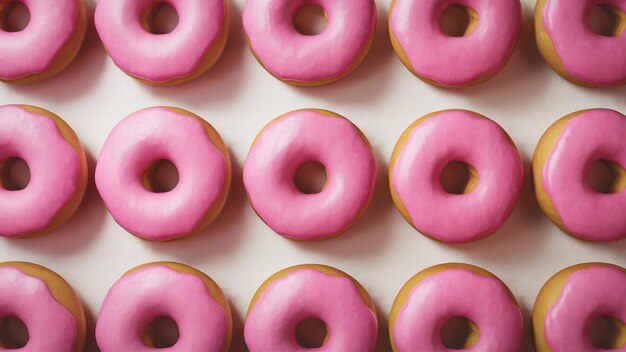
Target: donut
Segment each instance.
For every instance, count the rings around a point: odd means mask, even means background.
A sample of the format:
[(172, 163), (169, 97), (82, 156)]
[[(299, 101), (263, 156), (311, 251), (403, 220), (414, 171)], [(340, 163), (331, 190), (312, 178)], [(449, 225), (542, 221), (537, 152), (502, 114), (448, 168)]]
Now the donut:
[[(345, 77), (357, 68), (366, 56), (372, 43), (376, 24), (376, 5), (374, 0), (336, 1), (332, 0), (246, 0), (243, 10), (243, 24), (250, 48), (257, 61), (272, 75), (283, 82), (300, 86), (316, 86), (332, 83)], [(299, 33), (294, 24), (294, 18), (300, 9), (308, 5), (316, 5), (324, 9), (327, 25), (319, 35), (306, 35)]]
[(445, 322), (453, 318), (462, 318), (469, 326), (469, 333), (464, 348), (476, 351), (520, 351), (523, 333), (523, 318), (515, 298), (503, 282), (491, 273), (481, 268), (472, 265), (459, 263), (449, 263), (432, 266), (421, 271), (406, 282), (394, 300), (389, 317), (389, 330), (393, 351), (448, 351), (441, 338), (441, 332)]
[[(85, 192), (87, 183), (87, 163), (85, 153), (76, 134), (61, 118), (44, 109), (27, 105), (2, 105), (0, 109), (0, 236), (11, 238), (40, 235), (52, 231), (60, 226), (74, 214), (81, 202)], [(31, 176), (26, 188), (19, 190), (10, 190), (7, 170), (16, 159), (23, 159), (28, 166)]]
[[(140, 0), (136, 1), (118, 0), (98, 0), (95, 12), (95, 23), (97, 31), (107, 51), (115, 64), (127, 74), (147, 84), (167, 86), (181, 84), (197, 78), (211, 68), (221, 56), (227, 40), (229, 31), (229, 12), (227, 0)], [(151, 24), (155, 15), (164, 4), (171, 5), (179, 15), (179, 22), (172, 32), (165, 34), (152, 34)]]
[[(12, 83), (31, 83), (51, 78), (63, 70), (73, 61), (83, 42), (86, 33), (87, 21), (87, 12), (85, 0), (57, 0), (53, 1), (45, 0), (5, 0), (0, 2), (0, 81)], [(12, 32), (7, 30), (4, 22), (13, 9), (17, 1), (25, 6), (30, 14), (30, 20), (26, 28), (20, 31)]]
[(617, 333), (611, 348), (622, 351), (626, 348), (626, 270), (620, 266), (604, 263), (585, 263), (571, 266), (558, 272), (547, 281), (541, 289), (536, 299), (532, 312), (532, 318), (535, 344), (537, 351), (607, 351), (594, 346), (588, 336), (587, 330), (594, 319), (605, 316)]
[[(532, 162), (533, 179), (535, 194), (541, 209), (561, 230), (574, 237), (590, 241), (615, 241), (626, 238), (626, 117), (617, 111), (606, 109), (593, 109), (574, 112), (558, 120), (546, 130), (537, 145)], [(594, 191), (586, 181), (586, 176), (594, 163), (599, 161), (603, 163), (615, 178), (610, 194), (605, 194)]]
[(373, 351), (377, 337), (377, 319), (374, 304), (363, 287), (354, 279), (342, 271), (325, 265), (308, 264), (293, 266), (282, 270), (269, 277), (257, 290), (249, 306), (244, 327), (244, 336), (246, 344), (250, 351), (305, 351), (304, 347), (297, 342), (295, 335), (297, 324), (309, 318), (316, 318), (324, 322), (327, 332), (321, 351)]
[[(107, 137), (96, 166), (95, 177), (96, 186), (107, 208), (117, 223), (133, 235), (153, 241), (165, 241), (198, 233), (207, 228), (221, 212), (226, 201), (231, 181), (231, 163), (227, 149), (219, 134), (208, 122), (186, 110), (170, 107), (151, 107), (133, 113), (118, 123)], [(155, 170), (165, 160), (174, 164), (179, 174), (179, 182), (172, 191), (159, 193), (154, 191), (151, 179)]]
[[(455, 1), (441, 0), (418, 1), (414, 0), (393, 0), (389, 13), (389, 31), (393, 48), (404, 65), (416, 76), (426, 82), (440, 87), (459, 87), (475, 85), (488, 80), (501, 70), (511, 56), (521, 32), (522, 22), (522, 12), (520, 0), (500, 0), (496, 1), (462, 0)], [(467, 14), (469, 21), (466, 31), (462, 37), (450, 36), (443, 32), (439, 19), (450, 6), (460, 6)]]
[[(12, 317), (18, 318), (26, 326), (28, 333), (28, 340), (22, 351), (70, 351), (79, 352), (83, 350), (86, 333), (86, 320), (82, 304), (68, 283), (60, 276), (51, 270), (36, 264), (24, 262), (2, 262), (0, 266), (0, 320)], [(15, 348), (10, 346), (2, 346), (0, 341), (0, 350), (6, 348), (10, 349)]]
[[(590, 0), (537, 0), (534, 14), (535, 38), (540, 52), (544, 59), (558, 74), (572, 82), (583, 86), (602, 87), (618, 86), (626, 83), (626, 2), (622, 0), (608, 0), (604, 1)], [(611, 36), (605, 36), (594, 33), (586, 22), (590, 11), (595, 6), (601, 6), (615, 17), (617, 23)]]
[[(326, 239), (340, 234), (348, 230), (364, 213), (372, 198), (377, 174), (377, 164), (368, 141), (355, 125), (345, 118), (330, 111), (315, 109), (304, 109), (289, 112), (272, 120), (259, 132), (252, 145), (243, 168), (243, 181), (253, 208), (263, 221), (273, 230), (280, 235), (294, 240), (311, 241)], [(321, 192), (316, 194), (305, 194), (298, 190), (294, 181), (294, 175), (300, 166), (311, 161), (318, 162), (324, 166), (327, 174), (327, 180)]]
[(96, 324), (96, 341), (101, 351), (154, 351), (154, 342), (147, 330), (154, 319), (165, 316), (174, 320), (178, 327), (180, 337), (171, 349), (175, 351), (228, 351), (232, 333), (232, 320), (230, 307), (227, 299), (218, 285), (207, 275), (187, 265), (171, 262), (154, 262), (138, 266), (125, 273), (109, 290), (102, 304)]
[[(423, 234), (439, 241), (454, 243), (476, 241), (497, 231), (504, 223), (510, 214), (521, 192), (523, 173), (522, 160), (509, 136), (497, 123), (477, 113), (464, 110), (444, 110), (425, 115), (410, 125), (401, 136), (396, 144), (391, 157), (389, 169), (389, 181), (393, 201), (401, 214), (414, 228)], [(439, 178), (447, 165), (454, 162), (463, 162), (469, 172), (469, 180), (462, 194), (452, 194), (445, 191)]]

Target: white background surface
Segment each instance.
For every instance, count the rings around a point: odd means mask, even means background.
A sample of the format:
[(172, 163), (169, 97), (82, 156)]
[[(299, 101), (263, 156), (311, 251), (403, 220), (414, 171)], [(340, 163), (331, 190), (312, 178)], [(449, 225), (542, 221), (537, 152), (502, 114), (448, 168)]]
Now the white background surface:
[[(386, 317), (396, 293), (409, 277), (428, 266), (449, 261), (466, 262), (481, 266), (499, 276), (517, 297), (524, 313), (526, 326), (524, 351), (532, 350), (529, 315), (536, 295), (542, 284), (558, 270), (578, 262), (603, 261), (626, 266), (626, 242), (595, 244), (576, 240), (559, 231), (539, 210), (530, 187), (529, 166), (534, 148), (542, 132), (559, 117), (580, 109), (605, 106), (626, 113), (626, 87), (607, 89), (589, 89), (576, 86), (559, 77), (541, 59), (533, 40), (531, 15), (534, 1), (524, 0), (524, 24), (522, 36), (509, 63), (494, 79), (476, 87), (450, 90), (433, 87), (415, 78), (398, 60), (391, 47), (387, 30), (388, 0), (377, 0), (379, 13), (376, 35), (371, 51), (362, 65), (346, 79), (328, 86), (312, 88), (293, 87), (276, 80), (262, 69), (248, 50), (241, 24), (242, 0), (232, 1), (231, 34), (224, 54), (216, 66), (199, 79), (182, 86), (163, 88), (147, 86), (127, 76), (113, 65), (101, 45), (91, 21), (86, 41), (75, 62), (57, 77), (31, 86), (0, 84), (0, 104), (21, 103), (36, 105), (51, 110), (66, 120), (78, 134), (88, 154), (90, 170), (89, 186), (82, 205), (74, 217), (54, 233), (33, 239), (0, 241), (0, 260), (20, 260), (36, 262), (57, 271), (73, 286), (85, 305), (89, 321), (88, 350), (95, 350), (93, 330), (99, 307), (109, 287), (129, 268), (149, 261), (170, 260), (189, 264), (207, 273), (223, 288), (233, 307), (235, 327), (232, 350), (245, 350), (242, 335), (243, 319), (250, 299), (258, 286), (271, 274), (290, 265), (313, 262), (331, 265), (348, 272), (363, 284), (376, 303), (380, 322), (379, 351), (389, 350)], [(203, 233), (192, 238), (168, 243), (153, 243), (131, 236), (115, 223), (106, 210), (94, 186), (93, 171), (99, 152), (108, 133), (117, 122), (133, 111), (153, 105), (171, 105), (187, 109), (207, 119), (221, 134), (229, 147), (233, 164), (233, 183), (226, 207), (215, 223)], [(484, 240), (466, 245), (448, 245), (436, 242), (417, 233), (397, 212), (391, 200), (387, 183), (388, 158), (399, 135), (415, 119), (429, 112), (447, 108), (466, 108), (482, 113), (500, 123), (515, 141), (523, 157), (525, 170), (522, 195), (511, 217), (501, 230)], [(241, 175), (241, 169), (252, 140), (265, 123), (279, 114), (305, 106), (328, 109), (350, 118), (369, 138), (379, 162), (379, 176), (373, 201), (363, 219), (345, 234), (332, 240), (316, 243), (296, 243), (274, 234), (255, 214), (247, 201)]]

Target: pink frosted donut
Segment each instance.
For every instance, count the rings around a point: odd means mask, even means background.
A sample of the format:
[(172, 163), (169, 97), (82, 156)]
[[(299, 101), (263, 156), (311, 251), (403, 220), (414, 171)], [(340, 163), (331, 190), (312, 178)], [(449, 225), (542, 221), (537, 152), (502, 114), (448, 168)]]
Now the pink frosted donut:
[[(149, 240), (164, 241), (197, 233), (205, 229), (220, 213), (225, 203), (231, 181), (231, 165), (227, 149), (218, 133), (203, 119), (185, 110), (168, 107), (152, 107), (133, 113), (120, 122), (110, 133), (103, 147), (96, 167), (95, 178), (97, 188), (105, 204), (117, 223), (131, 233)], [(171, 191), (162, 193), (152, 192), (150, 175), (162, 160), (168, 160), (175, 165), (179, 174), (179, 182)]]
[(179, 330), (179, 340), (167, 350), (174, 351), (228, 351), (232, 332), (231, 311), (227, 300), (218, 285), (202, 272), (183, 264), (168, 262), (156, 262), (138, 266), (125, 273), (111, 288), (107, 294), (101, 307), (96, 326), (96, 338), (98, 346), (103, 352), (112, 351), (131, 351), (144, 352), (155, 351), (154, 343), (147, 330), (154, 319), (160, 317), (168, 317), (175, 321)]
[[(615, 86), (626, 83), (626, 0), (538, 0), (535, 8), (534, 19), (536, 41), (542, 55), (555, 71), (570, 81), (581, 85), (602, 87)], [(593, 32), (587, 22), (588, 14), (594, 6), (601, 6), (614, 16), (617, 22), (613, 33), (608, 36), (600, 35)]]
[[(79, 206), (85, 192), (87, 181), (87, 163), (84, 151), (74, 131), (59, 117), (46, 110), (32, 106), (22, 105), (0, 105), (0, 236), (13, 238), (38, 235), (54, 230), (71, 217)], [(28, 166), (31, 176), (26, 188), (19, 190), (10, 190), (5, 174), (4, 168), (17, 158), (22, 159)]]
[[(244, 184), (253, 207), (262, 220), (279, 235), (293, 239), (309, 241), (323, 239), (343, 233), (361, 216), (369, 204), (373, 194), (377, 171), (377, 164), (368, 142), (356, 126), (346, 119), (332, 112), (323, 110), (306, 109), (293, 111), (278, 117), (267, 124), (257, 136), (250, 150), (243, 169)], [(294, 175), (300, 166), (309, 161), (319, 162), (326, 168), (327, 181), (322, 191), (316, 194), (306, 194), (299, 191), (294, 182)]]
[(523, 331), (523, 321), (522, 314), (514, 297), (508, 289), (497, 277), (485, 270), (469, 264), (448, 263), (427, 268), (414, 276), (402, 287), (393, 304), (389, 319), (389, 329), (393, 351), (448, 351), (441, 338), (441, 331), (447, 320), (462, 317), (470, 327), (470, 333), (465, 343), (465, 349), (476, 351), (518, 351), (521, 346)]
[[(538, 352), (582, 351), (597, 352), (610, 350), (621, 351), (626, 350), (626, 270), (620, 266), (604, 263), (586, 263), (572, 266), (562, 270), (550, 278), (541, 289), (535, 302), (532, 314), (535, 343)], [(599, 348), (593, 345), (586, 332), (590, 324), (595, 318), (605, 317), (607, 321), (615, 329), (616, 335), (609, 349)]]
[[(389, 176), (392, 197), (396, 206), (405, 219), (420, 232), (437, 240), (454, 243), (474, 241), (485, 237), (499, 229), (509, 216), (521, 192), (523, 169), (521, 157), (506, 132), (495, 122), (479, 114), (464, 110), (445, 110), (425, 115), (408, 127), (397, 142), (390, 161)], [(463, 194), (452, 194), (445, 191), (440, 180), (440, 176), (445, 167), (451, 162), (463, 162), (469, 170), (470, 178)]]
[(30, 14), (30, 20), (27, 26), (22, 31), (12, 32), (4, 30), (3, 21), (16, 1), (4, 0), (0, 2), (0, 81), (19, 83), (31, 83), (52, 77), (61, 71), (73, 61), (81, 46), (86, 33), (87, 17), (86, 5), (84, 0), (19, 0), (28, 10)]
[[(195, 79), (205, 72), (219, 59), (228, 37), (229, 15), (227, 0), (219, 0), (99, 0), (95, 12), (95, 25), (104, 46), (116, 65), (124, 72), (146, 83), (156, 85), (175, 85)], [(175, 29), (168, 34), (154, 34), (150, 32), (151, 23), (156, 12), (164, 3), (171, 5), (178, 13), (179, 21)]]
[[(277, 78), (287, 83), (307, 86), (327, 84), (343, 78), (358, 67), (368, 52), (372, 42), (376, 24), (376, 6), (374, 0), (355, 0), (347, 1), (323, 0), (246, 0), (243, 11), (243, 23), (250, 48), (257, 59), (266, 70)], [(294, 26), (293, 20), (298, 11), (307, 5), (317, 5), (324, 9), (328, 23), (322, 33), (313, 36), (300, 34)]]
[[(0, 350), (5, 351), (17, 350), (30, 352), (45, 351), (67, 351), (82, 352), (85, 340), (86, 324), (83, 307), (70, 285), (60, 276), (51, 270), (36, 264), (24, 262), (5, 262), (0, 264), (0, 319), (12, 317), (17, 318), (25, 325), (28, 333), (28, 339), (25, 346), (7, 346), (0, 343)], [(3, 331), (3, 337), (11, 336), (10, 331)]]
[[(540, 206), (546, 215), (565, 232), (576, 237), (591, 241), (614, 241), (626, 238), (626, 117), (617, 111), (606, 109), (593, 109), (575, 112), (560, 119), (548, 128), (538, 143), (533, 160), (533, 177), (536, 195)], [(586, 181), (586, 176), (595, 162), (602, 162), (616, 179), (609, 194), (595, 192)]]
[(305, 351), (309, 350), (298, 343), (295, 336), (297, 325), (308, 318), (316, 318), (324, 322), (327, 332), (323, 345), (315, 350), (320, 351), (373, 351), (377, 336), (377, 319), (373, 303), (366, 292), (357, 281), (342, 271), (323, 265), (299, 265), (282, 270), (268, 278), (256, 292), (250, 304), (244, 328), (244, 336), (246, 344), (250, 351)]
[[(503, 68), (513, 51), (521, 31), (522, 21), (522, 8), (519, 0), (501, 0), (493, 1), (469, 0), (393, 0), (389, 15), (389, 30), (394, 49), (406, 67), (419, 78), (429, 83), (440, 86), (451, 87), (474, 85), (488, 80)], [(463, 37), (448, 36), (441, 29), (439, 19), (449, 6), (463, 6), (470, 20), (468, 28)]]

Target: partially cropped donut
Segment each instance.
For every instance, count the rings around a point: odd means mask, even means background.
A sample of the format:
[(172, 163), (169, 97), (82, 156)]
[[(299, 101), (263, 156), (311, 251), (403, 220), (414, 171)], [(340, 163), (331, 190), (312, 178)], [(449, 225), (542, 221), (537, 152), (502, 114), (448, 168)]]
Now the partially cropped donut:
[[(522, 22), (522, 8), (519, 0), (503, 0), (491, 1), (469, 0), (454, 1), (446, 0), (394, 0), (391, 5), (389, 16), (389, 30), (394, 50), (406, 67), (419, 78), (431, 84), (446, 87), (458, 87), (478, 84), (491, 78), (503, 68), (513, 51), (521, 32)], [(456, 37), (447, 35), (440, 26), (440, 18), (450, 6), (462, 7), (468, 15), (469, 23), (464, 36)]]
[[(523, 173), (522, 160), (509, 136), (497, 123), (477, 113), (464, 110), (444, 110), (425, 115), (409, 126), (400, 137), (392, 153), (389, 169), (389, 179), (392, 198), (396, 206), (404, 218), (421, 233), (440, 241), (452, 243), (476, 241), (497, 231), (504, 223), (512, 211), (521, 192)], [(454, 162), (461, 162), (468, 169), (469, 179), (462, 194), (451, 194), (444, 189), (440, 177), (446, 166)]]
[(483, 269), (469, 264), (448, 263), (430, 267), (418, 273), (406, 282), (394, 300), (389, 319), (389, 331), (393, 350), (398, 352), (425, 351), (448, 351), (441, 338), (441, 331), (445, 323), (452, 318), (463, 318), (470, 327), (464, 348), (476, 351), (518, 351), (521, 346), (523, 331), (523, 318), (515, 298), (505, 285), (494, 275)]
[[(227, 0), (141, 0), (136, 1), (120, 0), (99, 0), (95, 12), (95, 25), (104, 46), (114, 62), (121, 70), (145, 83), (156, 85), (174, 85), (184, 83), (199, 77), (215, 64), (223, 52), (229, 34), (229, 12)], [(179, 22), (172, 32), (165, 34), (152, 34), (150, 26), (157, 9), (165, 3), (172, 6), (178, 14)]]
[[(604, 1), (588, 0), (537, 0), (534, 15), (535, 36), (537, 44), (541, 54), (550, 66), (563, 77), (574, 83), (585, 86), (606, 87), (621, 85), (626, 83), (626, 2), (622, 0), (608, 0)], [(594, 32), (588, 23), (589, 12), (596, 6), (601, 7), (611, 15), (616, 23), (611, 33), (607, 35), (601, 35)]]
[[(376, 24), (376, 5), (374, 0), (355, 0), (347, 1), (325, 0), (246, 0), (243, 11), (243, 24), (251, 51), (259, 62), (267, 71), (280, 80), (294, 85), (313, 86), (331, 83), (343, 78), (356, 69), (366, 56), (372, 43)], [(299, 33), (294, 24), (294, 18), (300, 9), (312, 4), (323, 8), (327, 21), (326, 26), (322, 32), (317, 35), (306, 35)]]
[[(131, 233), (142, 238), (157, 241), (165, 241), (198, 233), (208, 227), (220, 213), (226, 201), (231, 181), (231, 165), (228, 151), (220, 135), (208, 122), (186, 110), (169, 107), (152, 107), (135, 112), (118, 123), (108, 136), (102, 149), (95, 171), (96, 186), (107, 208), (117, 223)], [(159, 193), (154, 190), (151, 175), (162, 161), (169, 161), (176, 167), (180, 180), (171, 191)]]
[(319, 351), (373, 351), (377, 336), (377, 321), (374, 304), (362, 286), (354, 279), (340, 270), (322, 265), (307, 264), (294, 266), (284, 269), (269, 277), (257, 290), (249, 306), (244, 328), (245, 342), (250, 351), (303, 351), (308, 350), (299, 344), (295, 336), (297, 324), (308, 318), (320, 319), (327, 327), (326, 337)]
[[(264, 222), (278, 234), (288, 238), (305, 241), (320, 240), (339, 235), (349, 229), (363, 214), (370, 202), (373, 195), (377, 171), (377, 164), (368, 141), (355, 125), (345, 118), (330, 111), (314, 109), (304, 109), (290, 112), (276, 118), (270, 122), (259, 132), (250, 149), (243, 168), (244, 184), (252, 206)], [(295, 172), (306, 162), (317, 162), (323, 165), (327, 173), (327, 182), (318, 194), (305, 194), (298, 189), (294, 181)]]
[[(626, 116), (616, 111), (607, 109), (591, 109), (572, 113), (558, 120), (545, 131), (537, 145), (532, 162), (533, 180), (536, 197), (543, 212), (563, 231), (577, 238), (592, 241), (614, 241), (626, 238)], [(597, 162), (601, 162), (612, 175), (614, 180), (608, 193), (600, 193), (594, 190), (586, 180), (591, 168)]]
[[(60, 276), (54, 272), (40, 265), (24, 262), (5, 262), (0, 264), (0, 320), (5, 318), (12, 317), (18, 318), (25, 326), (28, 332), (28, 342), (19, 350), (26, 351), (47, 351), (82, 352), (84, 346), (86, 331), (86, 320), (82, 305), (80, 301), (69, 284)], [(10, 346), (0, 346), (0, 350), (4, 347), (13, 348)]]
[(72, 62), (79, 50), (85, 37), (87, 22), (87, 12), (85, 0), (19, 0), (27, 8), (30, 15), (30, 21), (23, 30), (15, 32), (7, 31), (4, 22), (10, 12), (18, 1), (5, 0), (0, 2), (0, 81), (15, 83), (30, 83), (39, 81), (52, 77), (64, 69)]
[(152, 321), (159, 317), (168, 317), (174, 320), (179, 330), (179, 338), (170, 349), (176, 351), (228, 351), (232, 333), (232, 320), (230, 307), (227, 299), (217, 284), (205, 274), (187, 265), (171, 262), (154, 262), (138, 266), (125, 273), (109, 290), (101, 306), (96, 326), (96, 339), (99, 347), (103, 352), (114, 351), (137, 351), (146, 352), (155, 350), (153, 341), (147, 330)]
[(536, 299), (532, 313), (535, 346), (538, 352), (582, 351), (599, 352), (608, 350), (594, 346), (588, 334), (588, 330), (594, 319), (603, 318), (615, 332), (614, 338), (610, 343), (609, 349), (623, 351), (626, 347), (626, 270), (620, 266), (604, 263), (585, 263), (571, 266), (560, 271), (550, 278), (541, 289)]
[[(74, 131), (61, 118), (46, 110), (37, 107), (25, 105), (0, 105), (0, 236), (13, 238), (43, 234), (58, 228), (74, 214), (81, 202), (85, 192), (87, 183), (87, 163), (85, 153)], [(12, 163), (21, 158), (30, 170), (30, 180), (25, 188), (18, 190), (11, 189), (10, 180), (6, 174)]]

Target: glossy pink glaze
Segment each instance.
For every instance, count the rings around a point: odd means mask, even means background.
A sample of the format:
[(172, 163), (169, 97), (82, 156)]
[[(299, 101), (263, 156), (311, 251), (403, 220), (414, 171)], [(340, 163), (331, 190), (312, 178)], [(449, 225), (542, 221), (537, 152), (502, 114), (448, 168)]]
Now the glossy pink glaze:
[[(600, 316), (610, 316), (626, 322), (626, 273), (616, 267), (599, 265), (582, 269), (571, 274), (567, 279), (561, 290), (561, 294), (555, 303), (549, 308), (544, 321), (544, 331), (547, 343), (553, 352), (564, 351), (607, 351), (592, 345), (586, 333), (587, 328), (594, 319)], [(626, 345), (614, 351), (626, 351)]]
[[(413, 130), (397, 158), (391, 174), (391, 184), (404, 205), (415, 227), (421, 232), (445, 242), (466, 242), (479, 239), (498, 230), (509, 216), (521, 192), (523, 168), (520, 156), (498, 124), (486, 118), (479, 118), (469, 111), (459, 110), (442, 111), (418, 124)], [(478, 182), (470, 194), (450, 194), (444, 190), (440, 180), (440, 175), (447, 164), (456, 161), (463, 162), (472, 166), (478, 172)]]
[[(504, 66), (520, 35), (522, 22), (522, 13), (520, 0), (501, 0), (495, 1), (473, 0), (396, 0), (389, 18), (389, 27), (392, 34), (397, 40), (413, 69), (419, 76), (435, 81), (444, 86), (463, 86), (479, 79), (493, 75)], [(447, 36), (441, 29), (439, 20), (447, 7), (460, 5), (472, 9), (477, 13), (478, 22), (471, 35), (460, 37)]]
[[(183, 115), (163, 107), (152, 107), (133, 113), (120, 122), (110, 133), (103, 147), (96, 168), (95, 179), (98, 190), (108, 209), (118, 224), (130, 232), (146, 239), (161, 241), (189, 234), (199, 225), (212, 206), (218, 202), (224, 190), (228, 175), (227, 161), (210, 139), (202, 123), (194, 117)], [(169, 160), (175, 165), (179, 175), (179, 181), (175, 188), (166, 193), (155, 193), (147, 190), (142, 183), (142, 174), (157, 160)]]
[[(314, 82), (337, 77), (349, 72), (360, 55), (373, 37), (376, 23), (376, 6), (374, 0), (246, 0), (243, 11), (243, 23), (250, 45), (256, 56), (267, 70), (279, 79), (306, 82)], [(300, 9), (307, 5), (318, 5), (324, 9), (327, 15), (327, 25), (319, 35), (304, 35), (298, 32), (293, 23), (293, 18)]]
[[(109, 54), (119, 68), (130, 75), (154, 82), (161, 83), (188, 76), (200, 66), (210, 48), (218, 42), (226, 15), (226, 7), (225, 0), (132, 0), (99, 0), (95, 13), (95, 23), (97, 31)], [(179, 20), (175, 29), (167, 34), (153, 34), (144, 29), (141, 22), (141, 15), (151, 7), (163, 2), (172, 6), (178, 14)]]
[[(372, 152), (361, 138), (357, 129), (351, 122), (344, 118), (328, 116), (313, 110), (298, 110), (289, 113), (283, 118), (267, 125), (257, 138), (249, 153), (244, 166), (243, 173), (244, 184), (254, 209), (267, 225), (280, 235), (301, 240), (317, 240), (339, 234), (348, 229), (356, 220), (371, 198), (374, 190), (377, 171), (376, 161)], [(316, 194), (305, 194), (299, 191), (294, 182), (295, 171), (307, 161), (317, 161), (326, 167), (327, 182), (323, 190)]]
[(542, 15), (544, 28), (548, 34), (565, 70), (576, 79), (598, 86), (610, 86), (626, 81), (626, 31), (615, 37), (602, 36), (593, 32), (587, 24), (588, 14), (595, 5), (609, 5), (626, 12), (626, 0), (546, 0)]
[[(7, 32), (0, 29), (0, 79), (13, 80), (45, 71), (50, 68), (55, 59), (61, 52), (63, 48), (76, 33), (80, 12), (80, 2), (76, 0), (20, 0), (28, 9), (30, 13), (30, 21), (24, 30), (17, 32)], [(12, 1), (0, 0), (0, 4)]]
[(26, 274), (17, 268), (5, 266), (0, 268), (0, 318), (11, 317), (17, 317), (23, 322), (28, 331), (28, 343), (18, 351), (32, 352), (45, 351), (73, 351), (78, 335), (77, 325), (72, 313), (56, 300), (43, 280)]
[(375, 313), (366, 305), (357, 288), (350, 278), (332, 275), (308, 268), (300, 268), (269, 284), (262, 293), (247, 317), (244, 328), (245, 342), (250, 351), (302, 351), (309, 350), (296, 343), (295, 332), (297, 324), (306, 319), (312, 317), (322, 320), (328, 328), (327, 341), (315, 351), (372, 351), (377, 337), (377, 319)]
[(15, 157), (23, 159), (29, 167), (30, 181), (25, 189), (12, 191), (0, 187), (0, 235), (6, 237), (19, 237), (35, 232), (41, 231), (50, 226), (58, 214), (78, 190), (78, 183), (80, 175), (80, 160), (78, 154), (66, 140), (52, 119), (28, 111), (17, 105), (0, 105), (0, 161)]
[(448, 269), (427, 277), (414, 286), (400, 311), (396, 319), (393, 332), (394, 343), (399, 351), (447, 351), (441, 340), (441, 329), (446, 321), (455, 317), (464, 317), (475, 323), (480, 332), (480, 337), (470, 351), (515, 351), (520, 350), (523, 332), (523, 318), (520, 310), (512, 301), (505, 286), (496, 279), (479, 275), (469, 270), (461, 269)]
[(626, 117), (616, 111), (605, 109), (594, 109), (583, 113), (568, 121), (546, 161), (542, 173), (542, 185), (568, 231), (578, 237), (593, 241), (612, 241), (626, 238), (626, 189), (618, 193), (606, 194), (595, 192), (587, 182), (587, 175), (594, 162), (601, 160), (609, 160), (626, 169)]
[(222, 307), (214, 300), (202, 279), (196, 276), (176, 271), (166, 266), (156, 264), (145, 267), (121, 277), (111, 288), (107, 294), (101, 307), (96, 326), (96, 339), (99, 347), (103, 352), (112, 351), (156, 351), (163, 350), (146, 346), (141, 338), (144, 328), (155, 318), (161, 316), (169, 317), (176, 322), (179, 330), (179, 338), (175, 345), (165, 351), (223, 351), (228, 333), (228, 317)]

